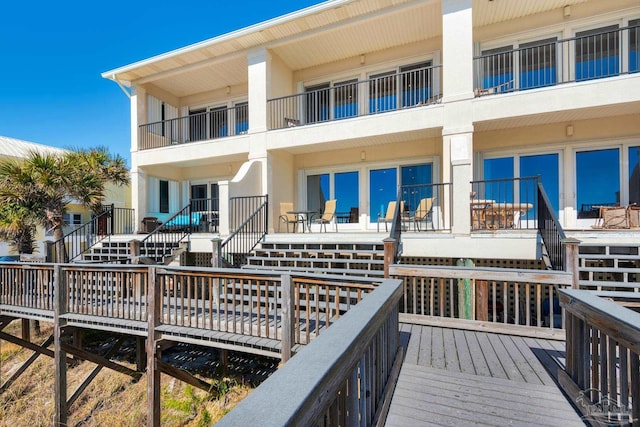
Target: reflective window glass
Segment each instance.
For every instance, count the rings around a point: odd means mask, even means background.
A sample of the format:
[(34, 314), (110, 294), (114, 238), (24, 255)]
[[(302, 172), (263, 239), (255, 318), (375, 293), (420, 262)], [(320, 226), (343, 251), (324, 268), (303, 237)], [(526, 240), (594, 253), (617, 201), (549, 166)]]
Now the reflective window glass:
[(576, 153), (576, 177), (578, 218), (591, 217), (594, 206), (603, 206), (618, 205), (620, 202), (620, 168), (619, 149), (606, 149), (604, 150), (584, 151)]
[(634, 204), (640, 205), (640, 146), (636, 147), (629, 147), (629, 203), (631, 204), (636, 203)]
[(359, 172), (350, 172), (336, 173), (334, 176), (334, 194), (337, 201), (337, 217), (340, 222), (349, 223), (355, 223), (359, 222)]
[(369, 175), (369, 190), (370, 210), (369, 214), (371, 222), (376, 222), (379, 214), (384, 217), (388, 203), (397, 199), (397, 168), (388, 168), (386, 169), (371, 170)]
[(330, 199), (330, 180), (329, 174), (321, 174), (319, 175), (311, 175), (307, 176), (307, 209), (312, 211), (321, 212), (324, 210), (325, 201)]

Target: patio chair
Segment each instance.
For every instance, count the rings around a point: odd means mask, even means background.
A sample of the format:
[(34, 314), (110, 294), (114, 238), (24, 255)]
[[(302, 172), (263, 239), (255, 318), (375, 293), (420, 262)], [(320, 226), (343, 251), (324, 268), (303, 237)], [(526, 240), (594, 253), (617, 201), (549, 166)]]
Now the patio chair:
[(629, 206), (628, 209), (629, 226), (632, 228), (636, 228), (640, 227), (640, 207), (638, 206)]
[(419, 231), (421, 231), (420, 227), (420, 223), (424, 221), (425, 225), (431, 219), (432, 229), (436, 229), (434, 227), (432, 216), (433, 206), (434, 197), (421, 199), (417, 209), (411, 219), (414, 223), (414, 227)]
[(629, 228), (629, 224), (628, 211), (626, 207), (620, 206), (600, 206), (600, 216), (602, 228), (607, 229), (624, 229)]
[[(377, 231), (380, 232), (380, 223), (384, 221), (385, 227), (385, 231), (388, 231), (388, 224), (393, 222), (396, 207), (397, 203), (396, 201), (391, 201), (388, 205), (385, 216), (383, 218), (380, 213), (378, 213), (377, 224)], [(400, 213), (404, 212), (404, 201), (401, 201)]]
[(304, 219), (300, 216), (295, 214), (287, 213), (293, 210), (293, 203), (289, 202), (280, 202), (280, 213), (278, 227), (278, 231), (279, 233), (282, 223), (286, 224), (287, 229), (287, 233), (289, 233), (289, 225), (293, 223), (293, 231), (295, 234), (297, 224), (301, 224), (304, 231)]
[(338, 231), (337, 226), (337, 221), (335, 217), (336, 207), (338, 201), (334, 199), (332, 200), (327, 200), (325, 203), (324, 209), (322, 214), (317, 214), (311, 218), (311, 223), (320, 224), (320, 230), (321, 232), (324, 225), (324, 230), (326, 233), (326, 225), (333, 221), (335, 225), (336, 232)]

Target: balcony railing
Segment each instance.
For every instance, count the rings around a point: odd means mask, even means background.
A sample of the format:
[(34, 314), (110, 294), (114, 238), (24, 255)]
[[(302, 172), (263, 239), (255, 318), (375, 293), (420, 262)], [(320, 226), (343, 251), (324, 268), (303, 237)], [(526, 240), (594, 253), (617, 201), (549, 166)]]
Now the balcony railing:
[(403, 231), (429, 232), (430, 231), (449, 231), (451, 228), (451, 211), (448, 207), (451, 199), (452, 189), (451, 183), (438, 183), (432, 184), (405, 185), (401, 186), (401, 200), (404, 202), (402, 215)]
[(471, 182), (472, 191), (470, 204), (471, 214), (471, 231), (486, 230), (511, 229), (537, 229), (538, 183), (539, 177), (524, 177), (522, 178), (496, 179)]
[(640, 71), (640, 25), (596, 33), (591, 32), (573, 38), (561, 40), (549, 39), (527, 44), (516, 49), (496, 49), (491, 53), (474, 58), (475, 88), (478, 96), (525, 90), (572, 82), (602, 78)]
[(195, 114), (184, 117), (164, 120), (139, 126), (138, 139), (139, 150), (143, 150), (193, 142), (216, 139), (246, 133), (248, 129), (248, 105), (238, 105), (230, 108), (223, 108)]
[(396, 73), (362, 81), (355, 80), (338, 84), (331, 87), (308, 91), (304, 93), (268, 100), (269, 129), (277, 129), (337, 120), (386, 112), (432, 104), (438, 102), (441, 97), (441, 66), (433, 66), (400, 73)]

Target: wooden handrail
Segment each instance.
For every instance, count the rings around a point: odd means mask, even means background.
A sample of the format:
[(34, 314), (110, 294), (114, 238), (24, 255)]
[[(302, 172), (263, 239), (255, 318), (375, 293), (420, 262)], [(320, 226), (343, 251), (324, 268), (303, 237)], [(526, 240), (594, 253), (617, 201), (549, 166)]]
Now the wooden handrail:
[[(399, 336), (398, 331), (398, 303), (402, 292), (401, 281), (387, 279), (370, 295), (346, 314), (325, 333), (303, 349), (285, 365), (264, 382), (219, 422), (218, 426), (259, 425), (313, 425), (330, 410), (342, 411), (348, 425), (371, 424), (383, 406), (382, 401), (386, 391), (393, 385), (392, 368), (398, 357)], [(364, 355), (372, 351), (383, 355), (375, 362)], [(376, 389), (372, 390), (371, 384), (380, 384)]]

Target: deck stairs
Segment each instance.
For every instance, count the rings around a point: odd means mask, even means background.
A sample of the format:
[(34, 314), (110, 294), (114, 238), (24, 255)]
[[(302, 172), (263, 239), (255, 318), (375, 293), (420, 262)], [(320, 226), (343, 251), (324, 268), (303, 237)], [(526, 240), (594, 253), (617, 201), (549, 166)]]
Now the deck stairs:
[(263, 242), (248, 258), (243, 268), (248, 269), (257, 269), (278, 270), (296, 272), (308, 272), (322, 274), (334, 274), (370, 277), (384, 277), (384, 250), (382, 242), (345, 241), (339, 242), (304, 242), (294, 241)]
[[(101, 263), (107, 263), (130, 262), (131, 255), (130, 250), (130, 242), (134, 238), (122, 238), (118, 239), (110, 239), (100, 242), (83, 255), (82, 262)], [(149, 246), (140, 248), (140, 256), (151, 259), (154, 263), (168, 265), (174, 262), (186, 249), (186, 244), (173, 242), (161, 242), (157, 243), (153, 243)]]

